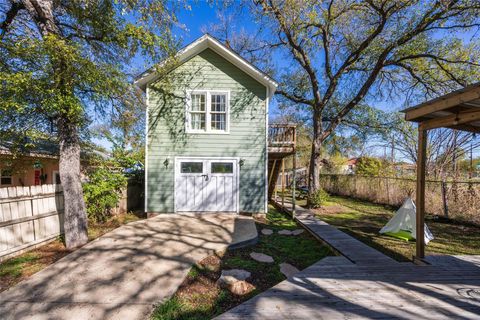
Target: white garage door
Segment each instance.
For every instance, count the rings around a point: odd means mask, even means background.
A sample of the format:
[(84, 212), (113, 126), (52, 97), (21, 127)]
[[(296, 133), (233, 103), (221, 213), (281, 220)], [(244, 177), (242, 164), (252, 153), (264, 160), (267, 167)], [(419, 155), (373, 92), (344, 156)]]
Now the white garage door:
[(217, 159), (213, 158), (209, 159), (191, 158), (177, 158), (175, 168), (175, 203), (177, 212), (237, 212), (238, 204), (238, 172), (237, 167), (238, 159)]

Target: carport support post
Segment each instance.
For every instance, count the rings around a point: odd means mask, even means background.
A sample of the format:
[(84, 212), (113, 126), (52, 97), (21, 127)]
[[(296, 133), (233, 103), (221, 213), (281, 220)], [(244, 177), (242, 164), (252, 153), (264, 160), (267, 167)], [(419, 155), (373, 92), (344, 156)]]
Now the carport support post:
[(415, 260), (419, 260), (420, 263), (425, 257), (425, 242), (424, 227), (425, 205), (425, 190), (426, 160), (427, 130), (424, 130), (420, 123), (418, 130), (418, 145), (417, 168), (416, 204), (416, 253)]

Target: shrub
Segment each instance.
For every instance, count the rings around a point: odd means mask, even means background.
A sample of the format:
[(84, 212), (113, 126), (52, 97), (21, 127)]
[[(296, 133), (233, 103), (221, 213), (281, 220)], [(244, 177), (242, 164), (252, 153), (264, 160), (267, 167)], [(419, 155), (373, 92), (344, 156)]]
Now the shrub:
[(320, 189), (313, 193), (309, 195), (308, 202), (310, 207), (314, 208), (318, 208), (325, 204), (328, 200), (329, 199), (329, 195), (326, 191), (321, 188)]
[(83, 187), (85, 202), (86, 202), (88, 218), (95, 221), (104, 221), (111, 215), (112, 209), (116, 207), (121, 197), (121, 192), (127, 185), (127, 178), (121, 173), (110, 170), (111, 169), (100, 167), (88, 174), (88, 182), (84, 183)]
[(358, 159), (357, 164), (355, 171), (355, 173), (359, 175), (372, 176), (379, 176), (382, 170), (384, 165), (381, 160), (376, 158), (370, 157), (362, 157)]

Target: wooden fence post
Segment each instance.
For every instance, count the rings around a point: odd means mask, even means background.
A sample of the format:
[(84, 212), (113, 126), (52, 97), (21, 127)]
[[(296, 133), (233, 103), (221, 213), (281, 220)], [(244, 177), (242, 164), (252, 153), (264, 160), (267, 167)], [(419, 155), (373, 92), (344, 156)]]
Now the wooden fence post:
[(446, 194), (447, 192), (446, 181), (442, 179), (441, 184), (442, 203), (443, 205), (444, 216), (448, 219), (449, 216), (448, 207), (447, 195)]

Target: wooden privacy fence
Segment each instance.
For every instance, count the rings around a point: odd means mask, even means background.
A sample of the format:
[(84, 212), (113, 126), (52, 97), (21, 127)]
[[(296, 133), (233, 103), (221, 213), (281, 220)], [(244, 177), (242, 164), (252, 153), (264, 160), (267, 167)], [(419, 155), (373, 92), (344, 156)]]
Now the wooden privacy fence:
[[(415, 198), (416, 183), (415, 179), (388, 177), (379, 177), (352, 175), (331, 174), (321, 174), (320, 179), (322, 188), (331, 194), (351, 197), (382, 204), (386, 204), (399, 207), (407, 197)], [(427, 180), (426, 185), (425, 205), (427, 213), (443, 216), (447, 215), (448, 217), (480, 224), (480, 182), (472, 181), (463, 181), (459, 182), (447, 181), (439, 181)]]
[(63, 233), (63, 212), (64, 206), (63, 193), (60, 185), (43, 185), (39, 186), (0, 188), (0, 261), (24, 251), (26, 249), (47, 241)]

